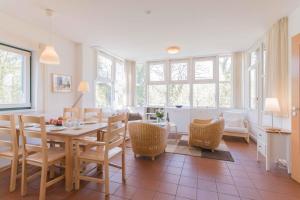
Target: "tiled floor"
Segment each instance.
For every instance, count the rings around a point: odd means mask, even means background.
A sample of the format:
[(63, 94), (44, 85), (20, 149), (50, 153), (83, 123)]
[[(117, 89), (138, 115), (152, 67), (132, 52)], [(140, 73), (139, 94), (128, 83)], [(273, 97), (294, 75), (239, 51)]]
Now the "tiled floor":
[[(300, 185), (293, 181), (283, 169), (273, 168), (270, 173), (265, 171), (263, 162), (256, 162), (256, 146), (252, 143), (248, 145), (242, 141), (230, 140), (225, 140), (235, 160), (235, 163), (222, 161), (205, 159), (197, 157), (169, 154), (162, 155), (154, 161), (143, 159), (135, 159), (132, 154), (129, 148), (127, 152), (127, 180), (126, 184), (121, 184), (121, 175), (119, 170), (111, 169), (110, 199), (117, 200), (123, 199), (146, 200), (150, 199), (161, 200), (177, 199), (214, 200), (237, 200), (241, 199), (268, 200), (300, 200)], [(98, 184), (83, 182), (79, 191), (75, 192), (65, 192), (63, 181), (51, 187), (47, 191), (47, 199), (53, 199), (57, 200), (64, 199), (87, 199), (91, 200), (96, 199), (105, 199), (103, 192), (103, 186)], [(8, 193), (8, 172), (0, 174), (0, 200), (17, 199), (38, 199), (39, 180), (37, 179), (29, 184), (28, 196), (20, 198), (20, 181), (18, 181), (18, 188), (16, 192)]]

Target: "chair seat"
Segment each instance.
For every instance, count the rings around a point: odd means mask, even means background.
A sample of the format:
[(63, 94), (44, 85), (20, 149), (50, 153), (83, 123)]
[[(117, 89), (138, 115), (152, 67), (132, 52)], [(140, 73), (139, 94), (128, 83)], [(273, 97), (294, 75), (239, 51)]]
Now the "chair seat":
[(248, 129), (247, 128), (239, 127), (229, 127), (225, 126), (224, 131), (227, 132), (242, 133), (243, 134), (248, 133)]
[[(52, 162), (63, 158), (64, 156), (65, 158), (65, 151), (61, 148), (49, 148), (47, 152), (48, 158), (48, 162)], [(27, 159), (29, 161), (40, 163), (44, 162), (43, 161), (43, 154), (42, 152), (38, 152), (28, 156)]]
[[(104, 153), (105, 151), (104, 146), (98, 146), (100, 147), (95, 147), (88, 150), (80, 153), (79, 158), (83, 159), (99, 161), (104, 161)], [(108, 159), (110, 159), (115, 156), (122, 152), (122, 148), (118, 147), (116, 147), (109, 150), (108, 155)]]

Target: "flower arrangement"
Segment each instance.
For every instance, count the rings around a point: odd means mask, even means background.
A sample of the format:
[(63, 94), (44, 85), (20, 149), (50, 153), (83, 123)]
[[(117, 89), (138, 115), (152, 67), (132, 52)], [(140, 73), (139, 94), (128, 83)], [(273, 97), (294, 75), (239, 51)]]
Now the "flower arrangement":
[(164, 116), (164, 112), (162, 111), (156, 111), (156, 117), (161, 120)]

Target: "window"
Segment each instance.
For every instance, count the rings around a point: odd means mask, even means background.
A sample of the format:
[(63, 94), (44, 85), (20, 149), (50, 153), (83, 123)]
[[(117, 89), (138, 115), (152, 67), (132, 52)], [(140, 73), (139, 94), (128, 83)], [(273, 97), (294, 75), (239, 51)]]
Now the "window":
[[(227, 55), (225, 56), (218, 56), (202, 58), (182, 59), (179, 60), (163, 61), (154, 62), (149, 64), (146, 86), (147, 102), (149, 106), (175, 106), (177, 105), (210, 108), (223, 107), (227, 108), (232, 106), (233, 92), (232, 81), (233, 77), (232, 62), (232, 55)], [(219, 59), (219, 66), (216, 64)], [(140, 73), (138, 69), (136, 73)]]
[(30, 75), (31, 71), (31, 52), (29, 51), (4, 45), (0, 45), (0, 110), (13, 109), (27, 109), (31, 108), (31, 79)]
[(112, 75), (112, 60), (102, 55), (99, 55), (98, 53), (97, 66), (98, 77), (102, 79), (106, 79), (110, 80), (112, 78), (111, 73)]
[(102, 52), (98, 52), (97, 57), (97, 75), (95, 97), (96, 95), (96, 107), (108, 107), (112, 106), (115, 108), (123, 108), (126, 104), (126, 78), (125, 67), (124, 62), (118, 59), (108, 55)]
[(149, 105), (162, 106), (166, 105), (166, 97), (167, 89), (166, 85), (149, 85), (148, 88), (148, 103)]
[(250, 55), (250, 65), (248, 69), (249, 75), (249, 108), (252, 110), (257, 110), (258, 97), (257, 85), (258, 81), (257, 77), (258, 61), (259, 63), (258, 57), (259, 53), (259, 49), (256, 50), (251, 52)]
[(107, 107), (111, 106), (111, 93), (112, 89), (110, 85), (105, 83), (96, 83), (96, 106), (99, 107)]
[(171, 81), (182, 81), (187, 80), (188, 76), (188, 63), (184, 62), (180, 62), (176, 63), (171, 63), (170, 68), (171, 66)]
[(255, 110), (257, 107), (257, 84), (256, 86), (257, 79), (256, 74), (256, 70), (257, 69), (253, 68), (251, 69), (250, 70), (249, 76), (250, 96), (250, 109)]
[(173, 84), (169, 85), (169, 95), (168, 93), (169, 101), (169, 105), (172, 106), (181, 105), (185, 106), (189, 106), (190, 105), (189, 94), (190, 88), (189, 84)]
[(232, 106), (232, 60), (231, 56), (221, 56), (223, 57), (219, 57), (219, 106), (222, 107), (228, 108)]
[(205, 84), (194, 84), (193, 87), (193, 106), (198, 107), (216, 107), (216, 103), (215, 98), (216, 96), (215, 91), (216, 91), (214, 83), (209, 83)]
[(114, 103), (115, 103), (114, 107), (116, 108), (120, 107), (120, 108), (125, 106), (126, 104), (126, 82), (125, 67), (123, 62), (116, 62), (116, 69), (114, 87), (115, 91), (114, 96)]
[(213, 79), (214, 71), (214, 61), (212, 60), (198, 60), (200, 61), (196, 61), (194, 65), (195, 74), (194, 75), (195, 80), (206, 80)]
[(145, 103), (145, 68), (143, 64), (139, 63), (137, 64), (136, 65), (136, 92), (136, 104), (139, 106), (143, 106)]
[(149, 66), (150, 82), (164, 81), (165, 79), (164, 64), (150, 64)]

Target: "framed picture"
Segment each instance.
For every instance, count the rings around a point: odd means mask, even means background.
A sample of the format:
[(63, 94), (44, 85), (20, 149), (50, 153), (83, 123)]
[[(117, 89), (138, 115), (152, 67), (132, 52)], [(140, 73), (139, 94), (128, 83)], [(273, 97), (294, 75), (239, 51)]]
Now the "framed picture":
[(54, 74), (53, 75), (53, 92), (70, 92), (72, 91), (71, 87), (72, 89), (72, 77), (68, 75)]

